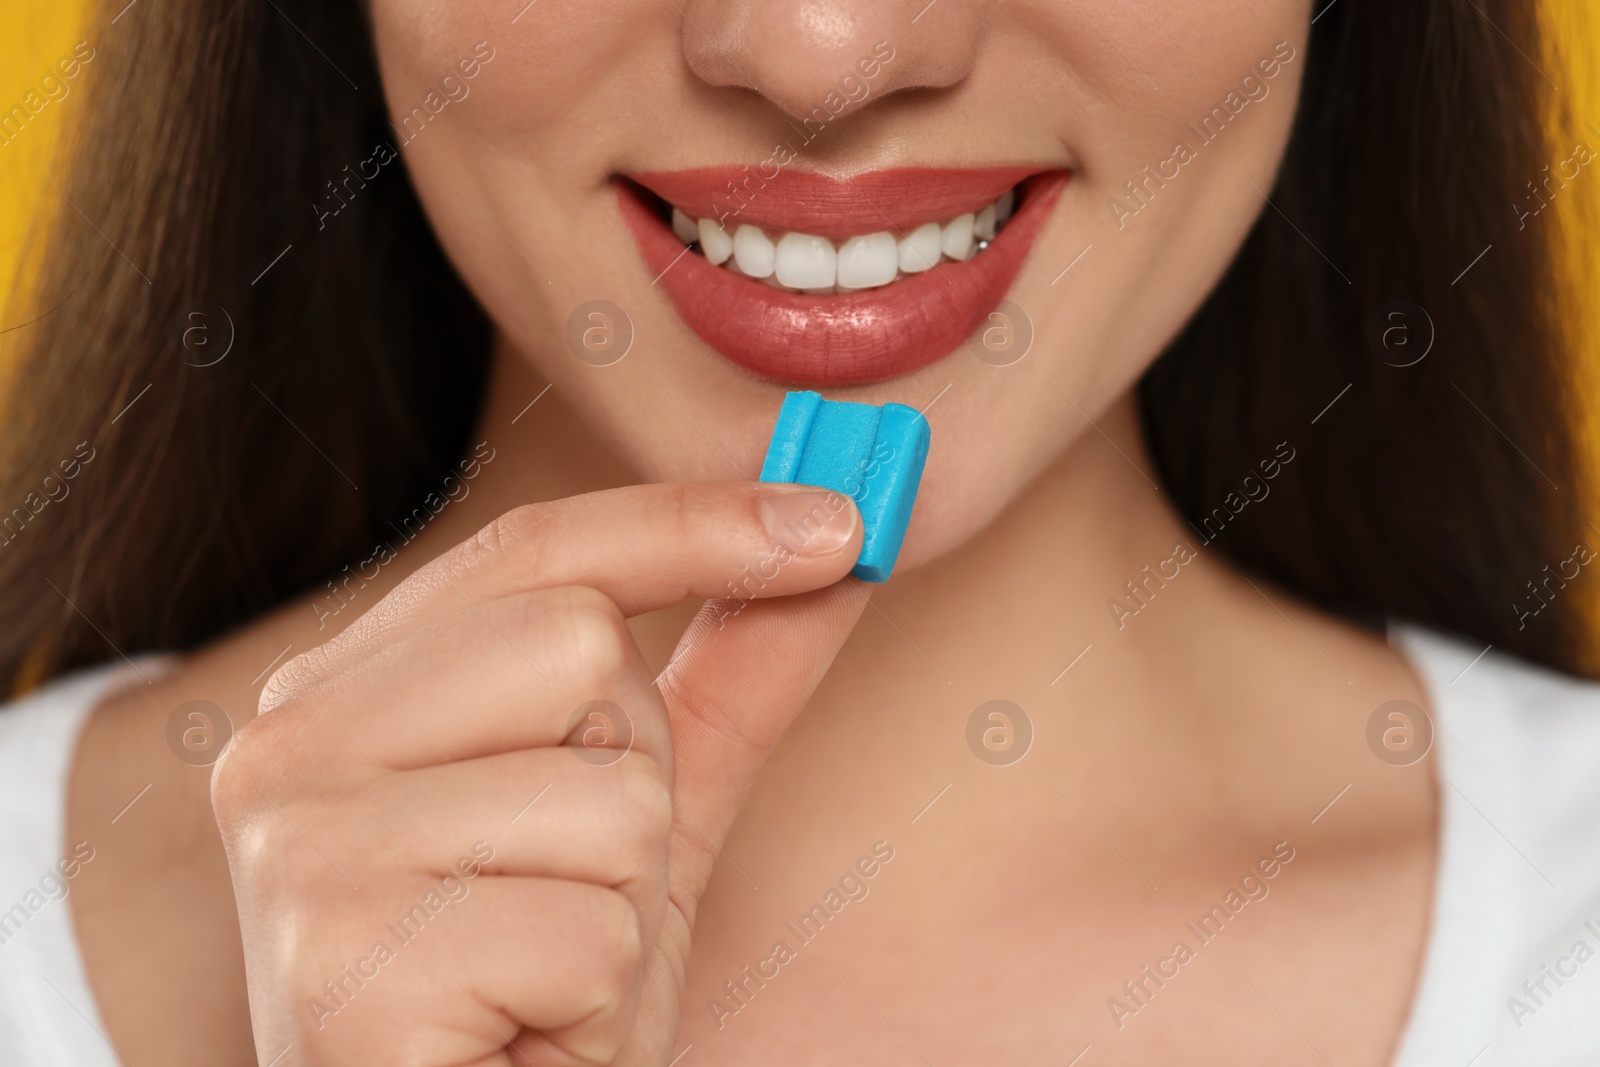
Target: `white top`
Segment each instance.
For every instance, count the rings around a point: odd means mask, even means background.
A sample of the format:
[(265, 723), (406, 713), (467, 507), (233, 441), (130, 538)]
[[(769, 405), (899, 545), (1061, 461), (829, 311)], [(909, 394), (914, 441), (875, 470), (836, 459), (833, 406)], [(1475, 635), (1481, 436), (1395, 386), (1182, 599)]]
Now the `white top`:
[(1482, 649), (1417, 628), (1397, 627), (1391, 635), (1419, 671), (1433, 703), (1441, 806), (1441, 841), (1430, 943), (1395, 1067), (1596, 1067), (1600, 1062), (1600, 686), (1490, 651), (1478, 659)]
[(100, 1032), (101, 1022), (84, 974), (66, 897), (73, 884), (62, 872), (80, 873), (81, 865), (66, 838), (64, 805), (72, 755), (80, 726), (117, 677), (116, 665), (106, 665), (68, 676), (0, 710), (0, 1063), (12, 1067), (118, 1067), (117, 1058)]
[[(1418, 628), (1400, 625), (1391, 637), (1419, 670), (1432, 703), (1442, 803), (1439, 872), (1423, 972), (1393, 1067), (1593, 1067), (1600, 1063), (1600, 683), (1585, 682)], [(117, 1067), (84, 975), (68, 908), (47, 876), (74, 853), (64, 836), (65, 782), (78, 729), (118, 672), (107, 666), (75, 674), (0, 710), (0, 1063), (10, 1067)]]

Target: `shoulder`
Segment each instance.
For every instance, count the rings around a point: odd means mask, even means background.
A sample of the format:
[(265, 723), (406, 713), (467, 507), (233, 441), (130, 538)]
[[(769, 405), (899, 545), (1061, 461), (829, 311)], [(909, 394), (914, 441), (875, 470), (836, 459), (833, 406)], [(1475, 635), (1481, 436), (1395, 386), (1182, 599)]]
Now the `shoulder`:
[(1467, 710), (1495, 716), (1529, 717), (1537, 721), (1547, 713), (1592, 711), (1600, 707), (1600, 682), (1579, 678), (1448, 634), (1410, 625), (1391, 626), (1391, 639), (1405, 651), (1433, 691), (1447, 693), (1450, 703), (1467, 702)]
[(106, 662), (56, 677), (12, 700), (0, 704), (0, 730), (8, 730), (10, 724), (18, 720), (40, 715), (51, 715), (79, 707), (86, 702), (92, 704), (107, 685), (128, 668), (120, 662)]
[[(118, 664), (107, 663), (62, 676), (0, 707), (0, 812), (39, 811), (40, 803), (52, 799), (59, 808), (60, 789), (70, 765), (72, 749), (84, 720), (125, 669)], [(15, 828), (0, 824), (0, 842)]]
[(1441, 1062), (1475, 1062), (1476, 1066), (1600, 1063), (1600, 685), (1431, 631), (1401, 625), (1391, 635), (1416, 668), (1430, 697), (1441, 815), (1439, 865), (1429, 947), (1400, 1059), (1400, 1067)]
[[(1457, 786), (1468, 780), (1499, 790), (1522, 786), (1542, 798), (1545, 810), (1563, 807), (1600, 811), (1600, 712), (1600, 683), (1568, 675), (1482, 646), (1420, 628), (1399, 627), (1392, 636), (1417, 669), (1434, 706), (1440, 759)], [(1536, 816), (1531, 832), (1556, 832), (1562, 827)], [(1600, 833), (1600, 819), (1595, 819), (1593, 832)]]
[(59, 790), (70, 765), (71, 751), (82, 723), (119, 673), (116, 664), (104, 664), (57, 678), (17, 699), (0, 706), (0, 810), (37, 812), (41, 802), (54, 798), (59, 807)]
[(69, 844), (65, 839), (64, 802), (74, 749), (82, 724), (110, 686), (118, 684), (118, 664), (107, 664), (66, 676), (0, 708), (0, 1063), (26, 1065), (72, 1062), (108, 1066), (115, 1060), (88, 1020), (98, 1018), (79, 959), (67, 900), (73, 879), (94, 854), (92, 841)]
[[(1442, 791), (1479, 805), (1495, 805), (1502, 831), (1520, 830), (1528, 841), (1600, 843), (1600, 682), (1582, 679), (1432, 631), (1406, 627), (1394, 632), (1395, 641), (1417, 668), (1433, 705)], [(1600, 867), (1584, 867), (1582, 874), (1600, 878)]]

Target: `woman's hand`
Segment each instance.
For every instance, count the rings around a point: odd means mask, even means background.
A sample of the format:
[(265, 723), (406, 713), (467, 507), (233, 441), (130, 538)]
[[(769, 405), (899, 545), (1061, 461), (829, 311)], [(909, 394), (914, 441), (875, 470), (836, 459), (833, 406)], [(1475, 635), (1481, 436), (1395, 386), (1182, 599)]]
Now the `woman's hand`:
[[(412, 575), (339, 637), (285, 664), (264, 688), (259, 717), (239, 732), (213, 777), (213, 803), (226, 844), (243, 934), (256, 1047), (262, 1065), (661, 1065), (670, 1060), (696, 905), (755, 773), (815, 688), (862, 611), (866, 592), (845, 578), (860, 549), (861, 519), (846, 496), (774, 486), (723, 483), (638, 486), (517, 509)], [(691, 597), (709, 598), (662, 677), (654, 681), (623, 620)]]

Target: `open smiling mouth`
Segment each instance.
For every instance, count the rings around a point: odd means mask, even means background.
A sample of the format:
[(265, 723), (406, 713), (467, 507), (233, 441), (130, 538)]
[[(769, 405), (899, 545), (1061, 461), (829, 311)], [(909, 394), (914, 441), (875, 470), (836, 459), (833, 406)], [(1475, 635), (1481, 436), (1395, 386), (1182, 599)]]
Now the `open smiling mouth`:
[(617, 182), (620, 207), (650, 270), (690, 329), (720, 354), (761, 377), (792, 383), (825, 386), (879, 381), (911, 372), (951, 353), (980, 325), (1009, 289), (1068, 179), (1070, 172), (1029, 167), (885, 170), (841, 180), (810, 172), (784, 171), (763, 183), (745, 168), (713, 168), (632, 175)]

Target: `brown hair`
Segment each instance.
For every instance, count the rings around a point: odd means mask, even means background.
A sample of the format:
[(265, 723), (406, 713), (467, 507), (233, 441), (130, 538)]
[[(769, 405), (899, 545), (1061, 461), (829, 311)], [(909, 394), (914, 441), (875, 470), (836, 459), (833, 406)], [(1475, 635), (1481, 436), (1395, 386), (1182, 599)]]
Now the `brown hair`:
[[(355, 3), (283, 0), (270, 4), (175, 0), (132, 8), (111, 25), (123, 2), (102, 6), (86, 114), (59, 190), (66, 201), (43, 258), (40, 305), (55, 308), (33, 324), (11, 384), (0, 498), (0, 675), (14, 687), (112, 653), (193, 646), (314, 585), (371, 550), (459, 458), (481, 402), (491, 336), (487, 320), (446, 262), (401, 166), (361, 167), (379, 145), (393, 147), (365, 17)], [(69, 483), (63, 479), (80, 441), (94, 454)], [(68, 490), (59, 504), (40, 491), (46, 474)]]
[[(391, 139), (367, 25), (357, 0), (168, 0), (127, 10), (116, 0), (102, 7), (88, 105), (59, 189), (66, 204), (49, 235), (36, 297), (46, 314), (11, 336), (21, 350), (9, 388), (0, 513), (0, 677), (14, 689), (109, 654), (192, 647), (314, 585), (369, 549), (459, 458), (483, 395), (491, 330), (434, 240), (402, 166), (350, 185), (350, 172)], [(1576, 597), (1557, 597), (1522, 630), (1509, 606), (1580, 538), (1576, 452), (1562, 396), (1565, 345), (1544, 295), (1552, 272), (1547, 228), (1518, 231), (1509, 205), (1549, 159), (1540, 132), (1540, 78), (1486, 22), (1491, 17), (1534, 56), (1537, 31), (1526, 4), (1420, 2), (1382, 7), (1332, 6), (1315, 24), (1300, 116), (1272, 201), (1218, 290), (1141, 386), (1148, 435), (1172, 496), (1197, 527), (1286, 438), (1297, 452), (1266, 500), (1242, 510), (1213, 541), (1239, 562), (1354, 618), (1395, 613), (1579, 671), (1585, 631)], [(1362, 340), (1372, 312), (1396, 297), (1424, 306), (1439, 334), (1429, 357), (1408, 369), (1385, 365)], [(1455, 285), (1449, 280), (1490, 242), (1494, 247)], [(344, 206), (335, 216), (313, 206), (332, 192)], [(1349, 392), (1313, 424), (1309, 420), (1348, 383)], [(231, 331), (232, 351), (207, 367)]]
[[(1391, 617), (1423, 623), (1577, 674), (1592, 670), (1585, 591), (1564, 587), (1600, 543), (1583, 521), (1588, 477), (1577, 444), (1576, 362), (1558, 301), (1557, 230), (1531, 193), (1573, 149), (1548, 146), (1544, 122), (1551, 113), (1535, 4), (1328, 5), (1314, 28), (1299, 115), (1270, 203), (1216, 292), (1141, 383), (1145, 431), (1173, 499), (1203, 541), (1316, 603), (1373, 627)], [(1296, 456), (1259, 503), (1240, 504), (1242, 478), (1260, 475), (1282, 441)]]

